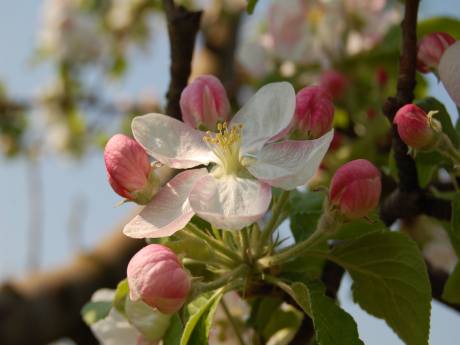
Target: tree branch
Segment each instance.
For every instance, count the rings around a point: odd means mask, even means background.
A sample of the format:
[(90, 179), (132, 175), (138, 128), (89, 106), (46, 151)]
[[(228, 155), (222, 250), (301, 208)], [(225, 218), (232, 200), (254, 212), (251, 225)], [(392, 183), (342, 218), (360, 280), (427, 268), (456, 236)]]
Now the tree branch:
[(191, 71), (191, 65), (195, 43), (196, 36), (199, 29), (202, 12), (191, 12), (181, 6), (176, 6), (173, 0), (163, 0), (163, 4), (166, 15), (170, 45), (171, 59), (171, 63), (170, 70), (171, 78), (167, 95), (168, 103), (166, 109), (166, 114), (175, 118), (181, 120), (181, 112), (179, 102), (181, 93), (187, 84)]

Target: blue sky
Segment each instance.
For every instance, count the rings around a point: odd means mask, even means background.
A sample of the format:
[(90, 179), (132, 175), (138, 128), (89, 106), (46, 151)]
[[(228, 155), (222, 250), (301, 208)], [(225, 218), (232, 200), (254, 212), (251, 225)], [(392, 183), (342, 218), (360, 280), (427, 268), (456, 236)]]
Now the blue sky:
[[(65, 264), (75, 253), (75, 245), (71, 243), (71, 236), (67, 230), (73, 205), (82, 199), (87, 206), (81, 214), (81, 243), (83, 249), (89, 248), (112, 230), (135, 209), (129, 206), (113, 207), (120, 200), (107, 184), (101, 152), (94, 150), (80, 162), (49, 154), (42, 159), (39, 166), (43, 190), (42, 201), (44, 229), (42, 267), (49, 268)], [(36, 43), (37, 30), (40, 20), (41, 1), (34, 0), (0, 1), (0, 79), (14, 96), (26, 96), (37, 92), (42, 85), (51, 78), (49, 66), (31, 66), (32, 50)], [(27, 232), (29, 228), (29, 164), (25, 159), (6, 160), (0, 157), (0, 178), (2, 190), (6, 192), (0, 200), (0, 233), (2, 237), (0, 244), (0, 279), (11, 277), (20, 277), (24, 272), (27, 248)], [(154, 90), (162, 101), (169, 77), (167, 72), (169, 67), (166, 33), (159, 22), (156, 28), (154, 55), (133, 54), (129, 76), (122, 83), (106, 86), (113, 95), (137, 95), (145, 90)], [(362, 338), (369, 345), (392, 345), (402, 344), (383, 321), (370, 317), (351, 302), (349, 291), (350, 282), (348, 278), (339, 293), (344, 307), (356, 318)], [(433, 309), (431, 344), (455, 345), (454, 337), (460, 327), (460, 317), (446, 308), (435, 304)], [(421, 16), (450, 15), (460, 17), (460, 4), (455, 0), (424, 0), (421, 7)], [(449, 108), (454, 113), (453, 106), (442, 88), (433, 83), (433, 95), (445, 100)]]

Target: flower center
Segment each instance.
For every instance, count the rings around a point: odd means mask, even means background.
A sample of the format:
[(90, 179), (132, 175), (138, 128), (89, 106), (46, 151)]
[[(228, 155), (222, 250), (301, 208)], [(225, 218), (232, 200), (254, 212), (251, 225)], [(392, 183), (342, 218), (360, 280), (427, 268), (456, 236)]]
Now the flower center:
[(237, 174), (242, 167), (240, 160), (240, 153), (241, 131), (243, 124), (238, 124), (229, 129), (227, 122), (217, 123), (217, 132), (214, 136), (209, 130), (203, 138), (203, 139), (213, 151), (218, 158), (220, 162), (217, 167), (213, 172), (217, 177), (230, 174)]

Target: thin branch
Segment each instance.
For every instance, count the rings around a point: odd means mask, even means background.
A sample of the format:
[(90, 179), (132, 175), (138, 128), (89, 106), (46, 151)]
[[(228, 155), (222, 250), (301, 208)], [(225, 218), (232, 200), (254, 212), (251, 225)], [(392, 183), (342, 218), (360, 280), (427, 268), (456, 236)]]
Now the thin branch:
[(166, 15), (170, 45), (171, 63), (170, 69), (171, 79), (167, 95), (168, 103), (166, 109), (167, 114), (177, 119), (181, 120), (181, 114), (179, 102), (181, 93), (187, 84), (191, 71), (191, 65), (195, 43), (196, 36), (199, 29), (202, 12), (200, 11), (196, 12), (190, 11), (181, 6), (176, 6), (173, 0), (163, 0), (163, 4)]

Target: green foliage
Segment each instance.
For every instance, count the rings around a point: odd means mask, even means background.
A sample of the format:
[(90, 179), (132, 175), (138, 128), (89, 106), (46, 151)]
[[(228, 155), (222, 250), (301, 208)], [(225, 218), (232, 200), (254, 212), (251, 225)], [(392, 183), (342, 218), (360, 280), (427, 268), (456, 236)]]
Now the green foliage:
[(259, 0), (247, 0), (247, 13), (252, 14), (254, 11), (256, 5), (258, 1)]
[(452, 244), (458, 256), (460, 257), (460, 193), (456, 193), (453, 199), (452, 204), (452, 211), (451, 222), (450, 226), (446, 227)]
[(112, 303), (109, 301), (98, 301), (96, 302), (89, 302), (84, 305), (81, 311), (82, 317), (86, 324), (91, 325), (100, 320), (105, 318), (109, 313), (112, 307)]
[(385, 225), (381, 220), (377, 214), (372, 214), (368, 216), (368, 219), (360, 219), (345, 223), (337, 232), (334, 236), (334, 239), (346, 240), (356, 238), (362, 235), (378, 231), (383, 231), (387, 229)]
[(181, 321), (178, 315), (174, 314), (171, 319), (170, 325), (164, 336), (163, 341), (163, 345), (180, 345), (181, 337), (183, 330), (183, 326)]
[(320, 281), (312, 281), (306, 285), (297, 283), (293, 284), (293, 289), (297, 295), (302, 294), (304, 299), (308, 300), (311, 312), (311, 317), (313, 321), (316, 335), (316, 340), (319, 345), (334, 345), (338, 344), (345, 345), (365, 345), (359, 338), (356, 324), (353, 318), (336, 304), (332, 299), (325, 295), (324, 287)]
[(442, 295), (443, 299), (451, 303), (453, 303), (460, 304), (460, 263), (457, 263), (457, 264), (454, 270), (447, 281)]
[(198, 345), (207, 344), (210, 330), (216, 309), (223, 295), (222, 290), (219, 290), (211, 296), (209, 294), (200, 296), (188, 305), (187, 304), (187, 309), (190, 316), (187, 321), (181, 338), (180, 345)]
[(277, 309), (273, 309), (268, 313), (269, 319), (261, 333), (265, 339), (267, 339), (270, 345), (288, 345), (295, 335), (300, 327), (304, 317), (302, 312), (295, 308), (287, 304), (281, 304)]
[(310, 236), (316, 228), (319, 219), (322, 213), (322, 207), (324, 200), (324, 193), (320, 192), (300, 192), (296, 191), (291, 193), (290, 198), (291, 211), (290, 214), (290, 227), (296, 242), (301, 242)]
[(430, 33), (437, 32), (446, 32), (450, 34), (456, 38), (456, 39), (460, 39), (460, 21), (456, 18), (443, 16), (441, 17), (436, 17), (424, 20), (419, 22), (417, 28), (417, 32), (419, 39), (426, 35)]
[(118, 283), (116, 290), (114, 298), (112, 303), (114, 308), (119, 312), (122, 314), (125, 314), (125, 300), (129, 293), (129, 288), (127, 279), (125, 279)]
[(336, 246), (327, 257), (344, 267), (354, 280), (352, 288), (355, 301), (365, 310), (376, 317), (383, 318), (407, 345), (423, 345), (428, 344), (431, 292), (430, 284), (423, 259), (415, 243), (404, 234), (389, 232), (374, 232)]

